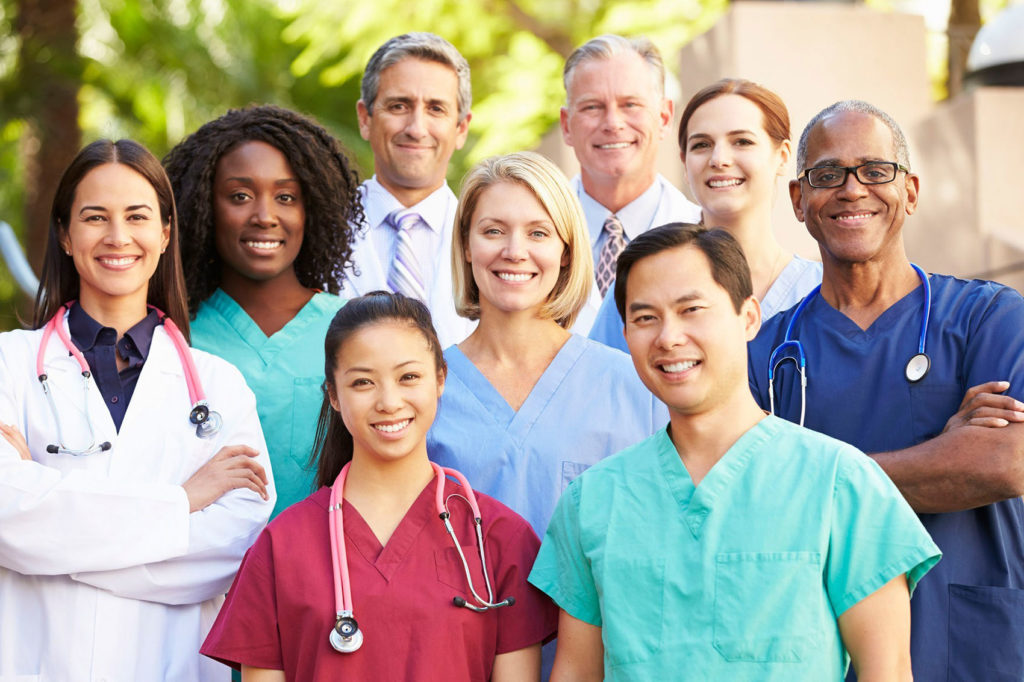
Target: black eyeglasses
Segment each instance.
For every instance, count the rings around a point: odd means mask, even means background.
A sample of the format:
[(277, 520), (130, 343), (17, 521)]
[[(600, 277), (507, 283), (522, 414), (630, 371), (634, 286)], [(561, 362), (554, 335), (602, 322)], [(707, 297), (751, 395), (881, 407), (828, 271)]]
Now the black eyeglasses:
[(828, 165), (806, 169), (797, 179), (807, 179), (810, 186), (816, 188), (832, 188), (839, 187), (845, 184), (849, 173), (854, 173), (857, 179), (864, 185), (885, 184), (893, 181), (900, 170), (909, 173), (909, 169), (895, 162), (881, 161), (874, 161), (851, 167), (834, 166)]

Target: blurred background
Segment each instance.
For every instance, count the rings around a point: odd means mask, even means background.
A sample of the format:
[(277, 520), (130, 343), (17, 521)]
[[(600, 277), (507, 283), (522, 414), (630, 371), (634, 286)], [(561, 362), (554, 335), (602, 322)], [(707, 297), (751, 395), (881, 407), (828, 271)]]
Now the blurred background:
[[(907, 130), (923, 181), (922, 205), (932, 202), (932, 214), (914, 217), (908, 239), (912, 257), (928, 269), (966, 276), (984, 275), (1015, 285), (1024, 268), (1024, 225), (1019, 208), (1009, 205), (1020, 180), (1010, 174), (1024, 157), (1024, 87), (1020, 77), (1024, 51), (1024, 5), (1008, 0), (881, 0), (834, 2), (687, 0), (370, 0), (0, 0), (0, 221), (9, 224), (36, 274), (44, 245), (49, 203), (62, 170), (84, 143), (100, 137), (131, 137), (144, 143), (159, 157), (205, 121), (247, 103), (274, 103), (311, 114), (340, 138), (366, 176), (373, 172), (369, 147), (358, 135), (355, 112), (362, 69), (373, 51), (389, 37), (411, 30), (434, 31), (451, 41), (471, 62), (474, 102), (469, 141), (450, 166), (449, 181), (455, 191), (466, 168), (485, 156), (521, 149), (541, 149), (573, 174), (575, 160), (554, 129), (564, 97), (560, 68), (574, 46), (605, 32), (648, 35), (660, 48), (672, 73), (667, 92), (681, 105), (698, 89), (722, 76), (750, 77), (779, 92), (791, 109), (794, 138), (814, 112), (839, 98), (861, 97), (889, 110)], [(0, 330), (16, 328), (29, 318), (30, 300), (0, 257)], [(815, 246), (793, 217), (781, 185), (775, 223), (787, 248), (817, 258)], [(673, 133), (663, 141), (661, 172), (685, 190)], [(977, 33), (991, 22), (994, 34), (984, 55)]]

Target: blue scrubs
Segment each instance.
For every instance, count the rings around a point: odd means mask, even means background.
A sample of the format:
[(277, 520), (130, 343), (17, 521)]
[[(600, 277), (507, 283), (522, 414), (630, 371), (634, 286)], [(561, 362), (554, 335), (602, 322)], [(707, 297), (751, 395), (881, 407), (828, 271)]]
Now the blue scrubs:
[[(918, 348), (924, 296), (920, 286), (890, 307), (865, 331), (816, 294), (796, 323), (792, 336), (803, 343), (807, 364), (806, 426), (872, 453), (914, 446), (941, 433), (948, 418), (955, 413), (967, 389), (990, 380), (1009, 380), (1009, 395), (1024, 400), (1024, 300), (1016, 291), (992, 282), (959, 280), (950, 276), (930, 275), (933, 302), (926, 346), (932, 369), (919, 383), (910, 384), (904, 376), (905, 365)], [(912, 655), (915, 680), (1024, 681), (1024, 501), (1014, 498), (984, 507), (952, 513), (919, 515), (943, 553), (943, 561), (922, 580), (912, 601)], [(767, 374), (770, 352), (781, 343), (794, 308), (766, 322), (750, 347), (749, 379), (752, 391), (763, 408), (769, 407)], [(800, 420), (800, 385), (792, 361), (775, 371), (775, 413), (792, 421)]]
[(319, 411), (323, 400), (324, 344), (327, 327), (346, 300), (332, 294), (318, 293), (281, 329), (268, 338), (239, 304), (221, 289), (217, 289), (207, 300), (201, 303), (191, 327), (192, 346), (222, 357), (237, 367), (256, 396), (258, 413), (265, 435), (278, 495), (272, 518), (292, 504), (306, 498), (313, 490), (315, 468), (309, 465)]
[(651, 435), (668, 421), (667, 409), (640, 382), (628, 356), (574, 334), (562, 347), (518, 411), (514, 410), (456, 345), (444, 351), (449, 373), (437, 416), (426, 441), (431, 460), (462, 471), (474, 487), (504, 503), (525, 518), (542, 537), (558, 499), (568, 483), (594, 463)]
[[(822, 277), (822, 263), (794, 256), (776, 279), (761, 302), (762, 320), (767, 320), (776, 314), (793, 306), (801, 300), (808, 292), (821, 283)], [(603, 301), (589, 335), (591, 339), (628, 353), (623, 331), (624, 324), (622, 318), (618, 313), (614, 298), (614, 287), (610, 287)]]

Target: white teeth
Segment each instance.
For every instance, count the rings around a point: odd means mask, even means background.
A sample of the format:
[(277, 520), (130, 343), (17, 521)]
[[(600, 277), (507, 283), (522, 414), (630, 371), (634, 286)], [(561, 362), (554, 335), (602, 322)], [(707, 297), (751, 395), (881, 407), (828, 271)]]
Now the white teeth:
[(662, 370), (668, 373), (676, 373), (684, 371), (696, 365), (698, 361), (692, 360), (690, 361), (680, 362), (662, 365)]
[(852, 221), (870, 218), (872, 214), (868, 212), (851, 215), (836, 216), (838, 221)]
[(252, 248), (264, 250), (270, 250), (279, 248), (284, 245), (282, 241), (249, 241), (244, 241), (243, 243)]
[(622, 142), (618, 143), (611, 143), (602, 145), (598, 145), (600, 149), (623, 149), (631, 146), (631, 142)]
[(743, 181), (740, 179), (731, 179), (727, 180), (712, 180), (708, 182), (708, 185), (713, 188), (719, 188), (733, 186), (741, 184)]
[(523, 282), (527, 281), (533, 277), (533, 275), (529, 273), (517, 273), (497, 272), (497, 276), (504, 281), (515, 282)]
[(117, 266), (128, 265), (136, 261), (139, 257), (130, 256), (132, 257), (112, 258), (102, 258), (100, 259), (102, 263), (109, 265)]
[(411, 421), (411, 419), (407, 419), (393, 424), (373, 424), (374, 428), (385, 433), (395, 433), (405, 428)]

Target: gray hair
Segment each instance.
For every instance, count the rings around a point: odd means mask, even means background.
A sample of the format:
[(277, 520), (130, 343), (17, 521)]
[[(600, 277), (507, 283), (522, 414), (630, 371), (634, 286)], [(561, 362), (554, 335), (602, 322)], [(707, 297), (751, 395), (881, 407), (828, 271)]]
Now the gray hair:
[(834, 103), (816, 114), (804, 128), (799, 141), (797, 151), (797, 174), (805, 170), (807, 159), (807, 144), (810, 133), (821, 121), (830, 116), (841, 113), (850, 112), (860, 113), (872, 116), (882, 122), (891, 131), (896, 158), (896, 162), (905, 167), (910, 168), (908, 144), (905, 136), (900, 127), (891, 116), (877, 107), (867, 102), (859, 100), (845, 100)]
[(470, 111), (472, 103), (470, 68), (468, 62), (451, 43), (433, 33), (421, 32), (413, 32), (393, 37), (380, 46), (370, 59), (366, 67), (361, 83), (361, 98), (371, 116), (378, 91), (381, 72), (407, 58), (416, 58), (439, 63), (449, 67), (454, 71), (458, 79), (457, 103), (459, 120), (463, 121)]
[(597, 59), (609, 59), (617, 55), (632, 52), (643, 58), (650, 68), (655, 79), (659, 94), (664, 94), (665, 76), (665, 69), (662, 57), (657, 47), (646, 37), (627, 38), (614, 34), (606, 34), (591, 39), (576, 49), (568, 58), (563, 69), (563, 83), (568, 97), (572, 75), (576, 67), (585, 62)]

